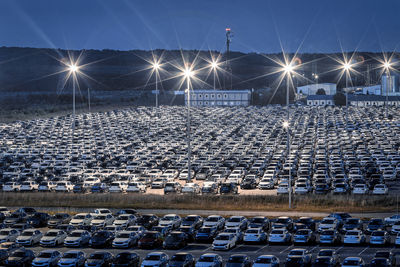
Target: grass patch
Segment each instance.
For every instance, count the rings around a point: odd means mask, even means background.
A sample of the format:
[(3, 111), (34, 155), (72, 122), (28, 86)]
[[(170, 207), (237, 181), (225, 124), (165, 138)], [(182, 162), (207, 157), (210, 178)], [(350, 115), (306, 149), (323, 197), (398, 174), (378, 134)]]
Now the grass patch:
[[(287, 196), (248, 196), (232, 195), (214, 196), (200, 195), (196, 196), (188, 195), (177, 195), (127, 194), (87, 194), (43, 193), (0, 193), (0, 205), (5, 206), (24, 206), (41, 207), (70, 208), (107, 208), (162, 209), (201, 210), (253, 211), (281, 211), (283, 212), (288, 210), (288, 200)], [(317, 196), (312, 195), (308, 196), (294, 196), (294, 208), (290, 211), (315, 212), (330, 212), (334, 211), (353, 212), (393, 212), (396, 208), (396, 197), (388, 196)]]

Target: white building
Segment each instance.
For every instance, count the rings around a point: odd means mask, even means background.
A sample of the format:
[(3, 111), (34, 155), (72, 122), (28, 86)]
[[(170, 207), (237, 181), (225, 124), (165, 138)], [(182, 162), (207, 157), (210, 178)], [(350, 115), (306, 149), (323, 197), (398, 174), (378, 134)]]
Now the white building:
[[(251, 90), (190, 90), (190, 104), (195, 107), (198, 106), (246, 106), (250, 105), (251, 95)], [(188, 101), (187, 99), (188, 95), (185, 93), (185, 104), (187, 105)]]
[(299, 87), (297, 87), (297, 94), (308, 95), (316, 95), (316, 92), (319, 90), (317, 89), (322, 89), (324, 90), (326, 95), (335, 95), (336, 93), (336, 84), (332, 83), (319, 83), (317, 84), (311, 84)]
[(307, 105), (310, 106), (333, 106), (334, 104), (334, 100), (332, 95), (308, 95), (306, 101), (307, 99)]
[[(355, 106), (361, 107), (374, 106), (384, 106), (386, 101), (386, 97), (381, 95), (349, 95), (349, 96), (348, 100), (350, 105)], [(389, 106), (400, 106), (400, 96), (388, 96), (388, 102), (387, 102)]]

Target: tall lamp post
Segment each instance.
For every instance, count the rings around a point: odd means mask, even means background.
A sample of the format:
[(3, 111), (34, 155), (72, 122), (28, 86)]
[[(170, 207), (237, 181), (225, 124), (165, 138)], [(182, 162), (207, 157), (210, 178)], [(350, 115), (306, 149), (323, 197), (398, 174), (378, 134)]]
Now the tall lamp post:
[(186, 80), (186, 87), (187, 87), (185, 91), (187, 92), (187, 144), (188, 148), (187, 152), (188, 162), (188, 176), (187, 183), (191, 182), (191, 117), (190, 110), (191, 112), (190, 92), (190, 80), (193, 76), (193, 71), (188, 67), (187, 66), (183, 72), (183, 74)]
[[(290, 128), (289, 130), (290, 124), (290, 118), (289, 99), (290, 79), (293, 73), (294, 67), (291, 62), (283, 67), (283, 70), (285, 74), (286, 78), (286, 96), (287, 116), (287, 120), (283, 122), (283, 127), (286, 129), (287, 133), (287, 159), (289, 159), (290, 153)], [(289, 181), (288, 187), (289, 199), (289, 209), (293, 208), (292, 207), (292, 173), (291, 175), (292, 170), (292, 166), (290, 166), (289, 171), (289, 177), (288, 181)]]
[(346, 99), (346, 127), (347, 129), (348, 121), (348, 88), (348, 79), (350, 75), (350, 72), (352, 68), (352, 65), (347, 62), (345, 62), (342, 66), (343, 69), (345, 73), (346, 83), (346, 93), (345, 91)]
[(218, 66), (218, 62), (216, 61), (212, 61), (210, 65), (211, 68), (213, 72), (213, 89), (216, 90), (216, 74)]
[(385, 70), (387, 82), (386, 83), (386, 91), (385, 108), (385, 117), (388, 118), (388, 94), (389, 88), (390, 90), (392, 86), (390, 72), (391, 63), (387, 61), (385, 61), (383, 65), (384, 70)]
[(76, 92), (75, 94), (76, 88), (76, 83), (75, 85), (76, 79), (76, 75), (79, 70), (79, 66), (78, 66), (74, 63), (73, 63), (68, 66), (68, 69), (70, 73), (71, 76), (72, 74), (73, 90), (73, 120), (72, 129), (74, 133), (75, 127), (75, 119), (76, 113), (75, 102), (75, 98)]
[(159, 63), (158, 62), (154, 62), (153, 65), (153, 72), (155, 73), (155, 77), (156, 93), (155, 91), (156, 95), (156, 114), (157, 118), (159, 117), (158, 102), (158, 93), (159, 95), (158, 88), (158, 71), (160, 67)]

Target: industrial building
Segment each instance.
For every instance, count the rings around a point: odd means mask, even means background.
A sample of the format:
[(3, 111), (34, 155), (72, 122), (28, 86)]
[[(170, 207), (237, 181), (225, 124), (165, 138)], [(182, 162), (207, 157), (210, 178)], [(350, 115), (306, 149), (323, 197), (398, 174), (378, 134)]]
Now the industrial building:
[(394, 96), (399, 95), (400, 95), (399, 76), (396, 74), (391, 74), (390, 76), (386, 75), (382, 76), (381, 82), (382, 88), (382, 95), (386, 95), (386, 94)]
[(334, 105), (334, 100), (332, 95), (308, 95), (306, 99), (308, 107), (309, 106), (330, 106)]
[(316, 95), (318, 89), (322, 89), (324, 90), (326, 95), (335, 95), (336, 93), (336, 89), (337, 87), (335, 83), (318, 83), (314, 84), (311, 84), (303, 86), (297, 87), (297, 94), (302, 95)]
[[(197, 107), (204, 106), (246, 106), (250, 105), (251, 95), (251, 90), (190, 90), (190, 102), (191, 106)], [(185, 94), (185, 104), (187, 105), (188, 101), (187, 96), (189, 95)]]

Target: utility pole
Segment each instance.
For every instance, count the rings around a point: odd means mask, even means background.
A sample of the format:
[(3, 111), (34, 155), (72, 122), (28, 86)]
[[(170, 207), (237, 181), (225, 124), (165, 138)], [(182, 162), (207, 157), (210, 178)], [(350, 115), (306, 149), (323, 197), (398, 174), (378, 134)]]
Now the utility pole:
[(89, 114), (91, 112), (91, 108), (90, 95), (90, 87), (88, 87), (88, 104)]
[[(225, 63), (227, 75), (229, 75), (228, 79), (229, 87), (230, 90), (232, 90), (232, 71), (231, 66), (229, 61), (230, 59), (230, 46), (232, 35), (231, 30), (230, 28), (226, 28), (226, 59)], [(227, 85), (225, 88), (226, 90), (228, 87)]]

